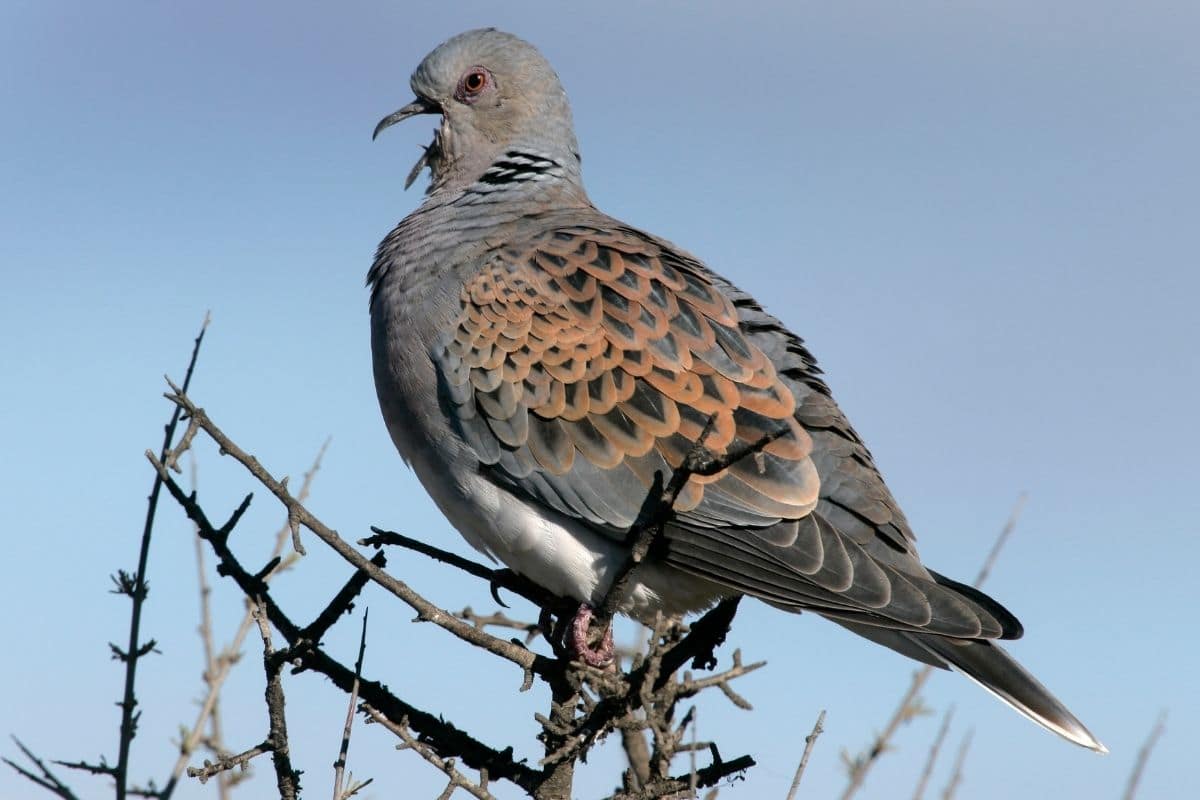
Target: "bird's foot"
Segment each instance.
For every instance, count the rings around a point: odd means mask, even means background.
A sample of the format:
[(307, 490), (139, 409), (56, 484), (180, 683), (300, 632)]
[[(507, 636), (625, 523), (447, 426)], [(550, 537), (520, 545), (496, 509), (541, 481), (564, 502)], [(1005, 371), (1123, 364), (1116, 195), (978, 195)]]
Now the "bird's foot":
[(571, 656), (590, 666), (603, 668), (613, 663), (614, 647), (611, 624), (606, 625), (601, 640), (594, 646), (589, 641), (589, 628), (594, 616), (592, 607), (585, 603), (581, 603), (566, 632), (565, 643)]

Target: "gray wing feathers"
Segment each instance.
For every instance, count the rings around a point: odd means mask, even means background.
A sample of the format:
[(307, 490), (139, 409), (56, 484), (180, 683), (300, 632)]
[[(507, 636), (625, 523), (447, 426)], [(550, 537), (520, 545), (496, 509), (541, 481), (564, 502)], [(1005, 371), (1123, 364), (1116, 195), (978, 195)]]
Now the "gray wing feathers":
[(750, 340), (770, 357), (796, 399), (796, 416), (813, 440), (812, 460), (822, 478), (821, 497), (817, 510), (844, 535), (865, 546), (878, 559), (919, 571), (923, 568), (916, 557), (915, 536), (876, 467), (871, 453), (833, 400), (820, 368), (802, 340), (761, 307), (755, 299), (718, 274), (709, 271), (705, 274), (732, 299), (741, 319), (741, 328)]
[(739, 535), (675, 523), (667, 527), (666, 561), (681, 569), (763, 598), (775, 605), (795, 611), (806, 607), (831, 617), (860, 623), (967, 638), (1014, 638), (1022, 633), (1019, 623), (1007, 611), (981, 593), (931, 573), (923, 575), (910, 574), (873, 558), (864, 547), (842, 535), (816, 511), (802, 519), (784, 522), (771, 528), (739, 531)]

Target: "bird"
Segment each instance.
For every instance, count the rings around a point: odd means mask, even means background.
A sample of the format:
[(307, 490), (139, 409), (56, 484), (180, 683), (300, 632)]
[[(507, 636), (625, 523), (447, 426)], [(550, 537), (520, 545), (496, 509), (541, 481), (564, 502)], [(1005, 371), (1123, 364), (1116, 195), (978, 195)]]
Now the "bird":
[[(728, 597), (751, 596), (788, 612), (812, 611), (872, 641), (927, 664), (960, 672), (1039, 725), (1086, 749), (1107, 750), (1061, 702), (996, 642), (1022, 636), (1022, 625), (1012, 613), (983, 592), (926, 568), (918, 555), (913, 532), (866, 445), (843, 414), (806, 343), (753, 297), (679, 246), (607, 215), (593, 206), (582, 181), (580, 152), (567, 95), (553, 67), (536, 47), (512, 34), (488, 28), (467, 31), (442, 42), (418, 64), (409, 82), (416, 99), (379, 121), (372, 138), (405, 119), (427, 115), (441, 118), (431, 142), (406, 178), (406, 190), (426, 168), (430, 177), (424, 200), (381, 241), (367, 277), (374, 376), (381, 412), (395, 446), (444, 515), (470, 545), (556, 595), (579, 602), (581, 618), (604, 597), (629, 555), (628, 534), (650, 489), (675, 472), (698, 445), (717, 456), (764, 441), (766, 446), (712, 474), (691, 475), (676, 497), (652, 554), (630, 576), (618, 610), (642, 621), (699, 612)], [(575, 652), (593, 664), (607, 657), (574, 640)]]

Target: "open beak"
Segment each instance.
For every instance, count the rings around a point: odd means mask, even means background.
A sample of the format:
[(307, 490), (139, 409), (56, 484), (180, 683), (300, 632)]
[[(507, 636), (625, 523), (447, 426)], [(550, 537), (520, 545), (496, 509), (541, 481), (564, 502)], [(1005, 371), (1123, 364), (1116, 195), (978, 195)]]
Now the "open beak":
[(424, 114), (436, 114), (441, 113), (440, 107), (432, 101), (423, 98), (419, 98), (382, 119), (376, 126), (372, 136), (373, 141), (385, 129), (403, 120), (413, 116)]

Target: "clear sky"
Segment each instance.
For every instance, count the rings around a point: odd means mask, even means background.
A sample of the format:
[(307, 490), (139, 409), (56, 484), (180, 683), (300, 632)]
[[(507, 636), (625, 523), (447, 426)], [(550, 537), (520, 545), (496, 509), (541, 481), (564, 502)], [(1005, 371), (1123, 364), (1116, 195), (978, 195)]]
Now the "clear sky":
[[(957, 704), (949, 751), (969, 726), (976, 731), (960, 797), (1116, 797), (1160, 708), (1172, 714), (1143, 782), (1143, 797), (1180, 797), (1193, 781), (1200, 712), (1195, 616), (1198, 571), (1200, 342), (1200, 15), (1194, 2), (624, 3), (591, 4), (314, 2), (78, 3), (8, 0), (0, 8), (0, 494), (5, 520), (0, 576), (8, 654), (0, 663), (0, 724), (47, 758), (114, 758), (121, 673), (105, 643), (126, 637), (127, 603), (108, 593), (110, 572), (133, 567), (151, 472), (141, 453), (161, 440), (163, 372), (179, 377), (204, 311), (214, 314), (192, 394), (224, 428), (275, 472), (299, 476), (327, 435), (333, 438), (310, 507), (350, 539), (379, 523), (467, 552), (391, 448), (373, 396), (363, 280), (376, 243), (421, 197), (401, 184), (433, 125), (413, 120), (371, 143), (374, 122), (411, 99), (407, 75), (431, 47), (462, 29), (495, 24), (533, 41), (551, 58), (572, 98), (589, 190), (599, 208), (679, 243), (755, 294), (808, 340), (919, 534), (924, 560), (946, 574), (969, 580), (1021, 491), (1029, 504), (987, 588), (1022, 618), (1028, 634), (1012, 648), (1113, 750), (1101, 758), (1046, 735), (959, 677), (935, 675), (924, 699), (938, 711)], [(700, 735), (717, 737), (727, 757), (751, 752), (760, 765), (721, 798), (782, 797), (816, 712), (829, 709), (802, 796), (834, 797), (845, 781), (839, 752), (859, 750), (890, 713), (913, 671), (909, 663), (814, 617), (792, 618), (753, 604), (740, 615), (731, 641), (770, 666), (739, 686), (756, 710), (742, 713), (716, 695), (700, 705)], [(409, 621), (411, 614), (372, 589), (368, 674), (494, 743), (529, 747), (545, 697), (516, 694), (521, 675)], [(179, 723), (191, 720), (201, 688), (192, 534), (178, 509), (164, 503), (154, 543), (145, 629), (163, 653), (142, 665), (144, 714), (132, 771), (138, 779), (166, 776)], [(318, 677), (287, 679), (294, 752), (310, 797), (328, 793), (346, 700)], [(439, 776), (376, 729), (357, 729), (350, 768), (377, 781), (370, 797), (437, 795)], [(929, 716), (904, 729), (860, 796), (886, 798), (910, 794), (939, 721)], [(230, 684), (224, 719), (229, 747), (257, 744), (266, 731), (256, 642)], [(312, 538), (307, 561), (279, 582), (279, 595), (302, 619), (319, 609), (349, 570)], [(444, 606), (491, 608), (486, 592), (415, 557), (394, 553), (390, 569)], [(218, 517), (254, 486), (232, 462), (199, 449), (200, 497)], [(236, 540), (250, 563), (264, 556), (279, 516), (262, 491)], [(619, 758), (611, 748), (579, 777), (580, 798), (609, 791)], [(228, 637), (242, 606), (234, 585), (215, 580), (219, 638)], [(326, 642), (350, 662), (358, 626), (348, 620)], [(38, 796), (33, 787), (0, 769), (0, 797)], [(264, 759), (244, 796), (267, 796), (271, 769)], [(86, 796), (104, 796), (102, 782), (71, 776)], [(948, 752), (932, 783), (939, 792), (951, 764)], [(177, 797), (209, 796), (190, 784)]]

